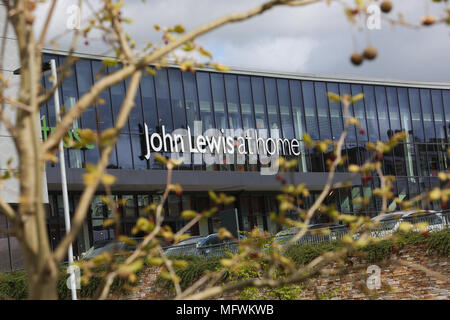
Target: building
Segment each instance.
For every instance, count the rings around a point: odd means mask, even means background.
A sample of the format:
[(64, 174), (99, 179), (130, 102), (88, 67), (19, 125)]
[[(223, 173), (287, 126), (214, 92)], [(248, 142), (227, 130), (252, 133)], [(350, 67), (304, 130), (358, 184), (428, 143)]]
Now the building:
[[(309, 207), (322, 189), (327, 178), (326, 161), (332, 154), (306, 148), (301, 139), (305, 131), (314, 139), (338, 139), (343, 128), (342, 106), (327, 99), (326, 92), (332, 92), (342, 95), (364, 93), (364, 99), (351, 106), (350, 112), (360, 121), (363, 130), (350, 128), (344, 150), (349, 163), (361, 164), (368, 158), (367, 141), (386, 141), (394, 132), (407, 131), (407, 139), (382, 160), (385, 174), (396, 175), (394, 193), (402, 199), (410, 198), (438, 184), (437, 172), (448, 170), (450, 160), (446, 150), (450, 147), (450, 84), (401, 82), (378, 80), (323, 78), (305, 75), (281, 74), (248, 70), (234, 70), (224, 73), (211, 70), (199, 70), (194, 74), (171, 67), (157, 71), (156, 76), (144, 73), (128, 124), (121, 133), (108, 167), (108, 173), (115, 175), (117, 180), (113, 187), (114, 198), (123, 200), (126, 204), (119, 209), (122, 215), (121, 233), (129, 234), (138, 217), (146, 215), (144, 208), (150, 203), (159, 201), (166, 182), (166, 170), (154, 160), (154, 152), (146, 159), (148, 142), (144, 133), (147, 128), (149, 135), (168, 133), (180, 128), (195, 128), (195, 121), (202, 121), (202, 131), (209, 129), (279, 129), (280, 138), (300, 141), (296, 151), (299, 165), (289, 178), (295, 183), (306, 183), (311, 193), (302, 206)], [(236, 196), (237, 201), (231, 208), (237, 208), (240, 230), (251, 230), (254, 226), (276, 233), (277, 227), (269, 218), (270, 212), (278, 212), (276, 196), (282, 186), (274, 175), (261, 175), (261, 162), (254, 163), (251, 156), (244, 157), (244, 163), (238, 163), (235, 155), (232, 162), (209, 164), (195, 161), (193, 154), (191, 164), (183, 164), (174, 173), (173, 182), (183, 185), (183, 196), (170, 195), (165, 207), (165, 222), (174, 230), (179, 230), (186, 222), (180, 216), (181, 210), (192, 209), (200, 211), (209, 207), (208, 189)], [(101, 100), (86, 111), (68, 134), (69, 139), (78, 139), (77, 128), (88, 128), (99, 131), (112, 127), (127, 88), (127, 80), (100, 94)], [(98, 80), (98, 75), (114, 71), (114, 67), (105, 67), (99, 56), (80, 55), (80, 59), (58, 92), (63, 105), (68, 108)], [(340, 167), (335, 181), (351, 180), (351, 187), (332, 191), (325, 202), (335, 204), (341, 212), (374, 215), (380, 210), (381, 203), (375, 199), (364, 210), (352, 200), (363, 195), (370, 196), (373, 189), (379, 186), (379, 180), (362, 181), (360, 176), (351, 178), (345, 167)], [(113, 214), (101, 200), (101, 189), (93, 200), (85, 225), (74, 246), (74, 254), (78, 256), (98, 240), (115, 238), (114, 228), (104, 228), (103, 222)], [(46, 167), (48, 195), (48, 229), (52, 246), (56, 246), (65, 233), (59, 168), (57, 163)], [(94, 145), (81, 149), (65, 148), (71, 214), (75, 208), (83, 188), (83, 175), (86, 163), (95, 163), (99, 156), (99, 150)], [(55, 125), (54, 103), (50, 100), (41, 110), (42, 139), (45, 139)], [(191, 229), (191, 233), (204, 235), (218, 231), (221, 223), (219, 215), (199, 223)], [(59, 65), (65, 61), (64, 53), (48, 52), (43, 60), (56, 59)], [(48, 77), (43, 77), (42, 84), (46, 89), (50, 86)], [(433, 203), (432, 208), (439, 209), (441, 205)], [(390, 208), (395, 209), (396, 203), (390, 203)], [(318, 216), (317, 222), (326, 218)]]

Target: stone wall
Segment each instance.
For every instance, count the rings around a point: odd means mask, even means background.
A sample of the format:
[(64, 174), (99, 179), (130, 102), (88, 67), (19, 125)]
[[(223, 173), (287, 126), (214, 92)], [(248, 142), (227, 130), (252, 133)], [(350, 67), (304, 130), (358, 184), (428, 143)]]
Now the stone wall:
[[(363, 260), (352, 259), (352, 263), (347, 263), (344, 267), (345, 273), (333, 276), (320, 275), (309, 284), (309, 288), (301, 293), (299, 299), (384, 299), (388, 300), (393, 299), (449, 299), (450, 293), (450, 284), (427, 274), (423, 271), (386, 261), (374, 264), (381, 268), (381, 285), (380, 289), (369, 290), (367, 286), (367, 279), (370, 275), (367, 269), (371, 265)], [(398, 252), (397, 257), (403, 260), (415, 263), (442, 274), (450, 280), (450, 266), (448, 257), (428, 256), (425, 251), (424, 245), (408, 246)]]
[[(313, 299), (346, 299), (350, 300), (357, 299), (446, 299), (450, 299), (450, 283), (426, 274), (425, 272), (397, 264), (390, 261), (379, 262), (375, 264), (381, 269), (381, 285), (380, 289), (369, 290), (367, 286), (367, 279), (370, 275), (366, 270), (372, 264), (359, 258), (352, 258), (344, 265), (333, 264), (326, 267), (330, 270), (334, 270), (338, 274), (330, 275), (321, 275), (311, 280), (297, 298), (306, 300)], [(406, 261), (418, 264), (445, 276), (450, 280), (450, 268), (449, 257), (427, 255), (424, 244), (405, 247), (397, 252), (396, 257)], [(170, 299), (170, 295), (164, 290), (156, 287), (154, 283), (158, 272), (157, 268), (147, 268), (141, 274), (136, 290), (127, 296), (114, 297), (120, 299)], [(226, 294), (218, 299), (239, 299), (239, 292)]]

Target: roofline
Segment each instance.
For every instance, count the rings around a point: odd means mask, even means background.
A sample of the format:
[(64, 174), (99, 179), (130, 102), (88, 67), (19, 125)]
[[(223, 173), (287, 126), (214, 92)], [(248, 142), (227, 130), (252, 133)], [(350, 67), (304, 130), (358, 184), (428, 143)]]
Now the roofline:
[[(410, 87), (436, 89), (450, 89), (450, 83), (440, 82), (428, 82), (410, 81), (390, 79), (357, 77), (345, 76), (320, 75), (304, 73), (304, 74), (285, 72), (277, 72), (268, 70), (237, 67), (230, 67), (230, 70), (225, 73), (230, 73), (234, 74), (260, 76), (265, 77), (283, 78), (295, 80), (305, 80), (331, 82), (341, 82), (353, 84), (386, 85), (400, 87)], [(105, 58), (116, 58), (112, 56), (84, 53), (82, 52), (74, 52), (73, 55), (80, 58), (84, 58), (102, 60)], [(48, 54), (67, 55), (69, 51), (44, 48), (41, 52)], [(204, 68), (196, 68), (196, 70), (220, 73), (224, 73), (212, 68), (202, 67)], [(167, 67), (179, 68), (179, 66), (170, 62)]]

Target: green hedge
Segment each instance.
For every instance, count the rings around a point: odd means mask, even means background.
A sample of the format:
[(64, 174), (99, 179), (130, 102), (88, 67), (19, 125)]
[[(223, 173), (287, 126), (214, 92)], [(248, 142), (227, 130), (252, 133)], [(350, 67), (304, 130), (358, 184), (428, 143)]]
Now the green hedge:
[[(0, 300), (5, 300), (9, 299), (20, 300), (27, 299), (28, 294), (27, 275), (25, 269), (4, 274), (0, 274)], [(91, 299), (95, 297), (102, 281), (101, 277), (92, 277), (87, 285), (81, 285), (81, 289), (77, 291), (80, 298)], [(58, 298), (63, 300), (71, 298), (71, 292), (66, 285), (69, 275), (66, 271), (65, 267), (61, 268), (57, 284), (57, 288)], [(132, 286), (132, 284), (127, 280), (116, 278), (111, 287), (111, 292), (125, 293), (126, 291), (124, 285)]]

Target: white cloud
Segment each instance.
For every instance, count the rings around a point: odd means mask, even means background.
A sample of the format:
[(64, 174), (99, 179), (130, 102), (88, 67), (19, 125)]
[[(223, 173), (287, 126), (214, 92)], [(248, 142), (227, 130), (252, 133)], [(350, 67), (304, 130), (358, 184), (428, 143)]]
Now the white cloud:
[(316, 40), (304, 37), (280, 37), (272, 39), (261, 38), (248, 42), (242, 45), (238, 45), (228, 41), (223, 47), (218, 50), (220, 54), (216, 54), (216, 58), (231, 66), (237, 66), (267, 70), (293, 72), (305, 72), (311, 53), (318, 44)]
[[(341, 5), (334, 0), (329, 7), (324, 0), (322, 3), (297, 8), (279, 7), (244, 22), (226, 25), (199, 38), (198, 42), (212, 52), (216, 61), (237, 67), (243, 67), (303, 73), (328, 74), (361, 76), (367, 78), (386, 78), (425, 81), (450, 81), (450, 72), (444, 72), (444, 66), (448, 66), (450, 62), (447, 52), (450, 52), (449, 27), (443, 24), (419, 30), (415, 30), (399, 27), (392, 29), (388, 23), (383, 22), (381, 30), (360, 32), (347, 21)], [(124, 16), (133, 18), (134, 22), (125, 28), (140, 44), (143, 40), (157, 42), (161, 34), (153, 31), (153, 25), (171, 26), (181, 23), (189, 30), (228, 13), (238, 12), (251, 8), (266, 0), (152, 0), (144, 4), (140, 1), (135, 0), (127, 2), (123, 10)], [(392, 18), (396, 18), (398, 12), (402, 12), (407, 20), (419, 23), (421, 18), (428, 11), (437, 17), (443, 16), (445, 5), (419, 0), (394, 0), (394, 12), (388, 14)], [(354, 33), (357, 40), (357, 50), (362, 50), (367, 44), (367, 37), (379, 50), (379, 57), (356, 68), (349, 63), (349, 56), (355, 50), (352, 39)], [(50, 31), (51, 37), (64, 31), (67, 17), (66, 8), (79, 0), (66, 0), (59, 3)], [(105, 48), (101, 46), (101, 39), (90, 39), (90, 45), (86, 47), (81, 40), (77, 49), (82, 52), (103, 53)], [(38, 22), (42, 25), (46, 7), (42, 6), (38, 15)], [(71, 40), (70, 35), (60, 40), (61, 47), (67, 47)], [(89, 1), (98, 6), (99, 0)], [(347, 3), (354, 5), (354, 0), (346, 0)]]

